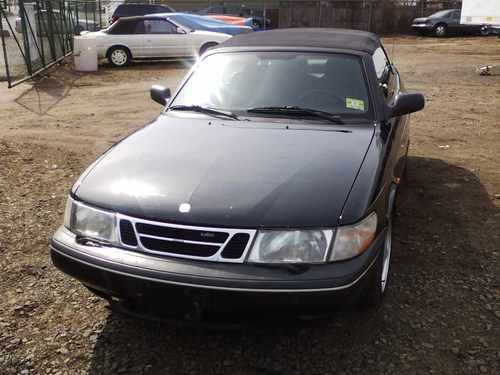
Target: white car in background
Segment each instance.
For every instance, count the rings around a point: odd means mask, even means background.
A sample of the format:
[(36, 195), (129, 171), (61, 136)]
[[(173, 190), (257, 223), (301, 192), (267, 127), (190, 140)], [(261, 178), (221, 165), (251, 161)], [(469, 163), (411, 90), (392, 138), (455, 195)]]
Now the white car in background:
[(119, 67), (125, 66), (133, 59), (177, 58), (194, 57), (202, 54), (208, 49), (230, 38), (230, 35), (215, 32), (194, 30), (168, 19), (165, 15), (161, 16), (144, 16), (120, 18), (107, 29), (92, 33), (84, 33), (96, 37), (98, 58), (107, 58), (112, 65)]

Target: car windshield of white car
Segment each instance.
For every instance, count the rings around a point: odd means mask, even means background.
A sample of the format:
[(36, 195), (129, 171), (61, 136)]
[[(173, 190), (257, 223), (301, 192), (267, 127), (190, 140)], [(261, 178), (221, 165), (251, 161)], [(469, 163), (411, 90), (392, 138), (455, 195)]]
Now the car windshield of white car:
[[(359, 57), (354, 55), (335, 53), (285, 52), (237, 52), (212, 54), (202, 60), (174, 100), (170, 105), (194, 105), (256, 116), (269, 115), (284, 116), (299, 115), (299, 111), (278, 111), (274, 113), (268, 108), (308, 108), (311, 115), (313, 111), (320, 111), (325, 114), (340, 115), (344, 118), (371, 117), (371, 109), (364, 71)], [(259, 108), (266, 108), (266, 111), (251, 111)]]

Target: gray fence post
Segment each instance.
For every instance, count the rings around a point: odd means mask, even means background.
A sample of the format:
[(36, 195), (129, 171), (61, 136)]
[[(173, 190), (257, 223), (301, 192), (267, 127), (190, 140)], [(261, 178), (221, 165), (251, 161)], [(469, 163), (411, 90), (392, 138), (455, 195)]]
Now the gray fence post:
[(368, 4), (368, 31), (372, 32), (372, 17), (373, 5), (373, 1), (370, 1)]
[[(102, 29), (102, 13), (101, 15), (102, 9), (101, 0), (98, 0), (98, 4), (99, 10), (98, 12), (99, 16), (99, 29)], [(91, 30), (94, 31), (96, 30)]]
[(322, 7), (321, 0), (318, 0), (317, 3), (318, 20), (318, 27), (321, 27), (322, 9), (321, 9)]
[(9, 67), (7, 51), (6, 47), (5, 36), (3, 32), (3, 17), (7, 18), (2, 8), (0, 8), (0, 35), (1, 39), (4, 58), (5, 66), (5, 70), (9, 87), (11, 87), (10, 85), (11, 83)]

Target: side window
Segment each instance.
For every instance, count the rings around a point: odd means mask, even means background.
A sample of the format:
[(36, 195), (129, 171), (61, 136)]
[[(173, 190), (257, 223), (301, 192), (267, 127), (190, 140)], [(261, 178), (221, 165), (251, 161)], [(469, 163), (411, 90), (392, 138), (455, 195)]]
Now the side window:
[(136, 24), (141, 23), (134, 20), (129, 20), (119, 19), (114, 25), (110, 31), (111, 34), (120, 35), (126, 35), (135, 34)]
[(383, 77), (387, 67), (389, 63), (387, 58), (383, 49), (379, 47), (373, 54), (372, 59), (373, 57), (373, 62), (374, 64), (377, 77), (381, 81)]
[(139, 21), (136, 21), (134, 29), (133, 28), (133, 33), (136, 34), (145, 34), (145, 27), (144, 22), (146, 21), (141, 20), (137, 20)]
[(392, 70), (388, 59), (383, 49), (379, 47), (374, 53), (372, 57), (374, 64), (376, 73), (379, 83), (381, 89), (387, 102), (391, 101), (398, 90), (398, 85), (397, 78), (395, 74)]
[(177, 28), (171, 23), (165, 20), (157, 19), (153, 19), (149, 20), (144, 20), (144, 25), (146, 34), (176, 34), (177, 32)]

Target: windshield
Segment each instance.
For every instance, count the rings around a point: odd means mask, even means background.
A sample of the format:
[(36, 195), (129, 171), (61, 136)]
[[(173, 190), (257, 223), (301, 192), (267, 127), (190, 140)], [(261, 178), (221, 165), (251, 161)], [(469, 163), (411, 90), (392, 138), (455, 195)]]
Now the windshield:
[(234, 112), (245, 112), (251, 108), (272, 107), (298, 107), (327, 112), (333, 114), (365, 116), (369, 113), (369, 98), (360, 58), (354, 55), (293, 52), (234, 52), (209, 55), (201, 61), (170, 105), (195, 105)]
[(448, 16), (451, 11), (452, 13), (452, 10), (445, 10), (434, 13), (428, 17), (430, 18), (442, 18)]

